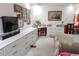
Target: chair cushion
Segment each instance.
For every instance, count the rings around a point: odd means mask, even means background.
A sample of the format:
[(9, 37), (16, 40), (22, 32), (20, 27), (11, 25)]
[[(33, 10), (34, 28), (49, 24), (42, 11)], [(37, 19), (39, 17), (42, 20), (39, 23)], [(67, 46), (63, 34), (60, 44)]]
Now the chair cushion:
[(59, 53), (59, 56), (71, 56), (71, 53), (67, 52), (63, 52)]

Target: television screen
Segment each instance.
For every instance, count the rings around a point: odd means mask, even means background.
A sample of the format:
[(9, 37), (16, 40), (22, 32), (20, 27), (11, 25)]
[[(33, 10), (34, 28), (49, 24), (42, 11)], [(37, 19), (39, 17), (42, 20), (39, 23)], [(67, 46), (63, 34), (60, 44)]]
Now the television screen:
[(13, 31), (18, 29), (18, 18), (16, 17), (4, 16), (0, 17), (2, 18), (3, 28), (3, 32), (5, 33)]

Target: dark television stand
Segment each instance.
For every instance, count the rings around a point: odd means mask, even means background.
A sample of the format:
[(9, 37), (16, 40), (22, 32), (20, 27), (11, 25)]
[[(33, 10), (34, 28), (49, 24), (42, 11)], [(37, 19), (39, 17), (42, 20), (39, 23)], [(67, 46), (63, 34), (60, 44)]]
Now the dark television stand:
[(18, 31), (15, 31), (11, 33), (7, 34), (3, 36), (2, 35), (2, 40), (4, 40), (17, 34), (20, 33), (20, 30), (16, 30)]

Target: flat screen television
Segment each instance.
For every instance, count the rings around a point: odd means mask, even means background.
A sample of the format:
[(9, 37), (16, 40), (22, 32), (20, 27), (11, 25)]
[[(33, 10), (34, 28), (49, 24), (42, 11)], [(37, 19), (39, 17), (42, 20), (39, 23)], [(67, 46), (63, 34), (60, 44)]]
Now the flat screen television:
[(18, 18), (17, 17), (7, 16), (3, 16), (0, 18), (2, 18), (3, 30), (4, 33), (10, 32), (18, 29)]

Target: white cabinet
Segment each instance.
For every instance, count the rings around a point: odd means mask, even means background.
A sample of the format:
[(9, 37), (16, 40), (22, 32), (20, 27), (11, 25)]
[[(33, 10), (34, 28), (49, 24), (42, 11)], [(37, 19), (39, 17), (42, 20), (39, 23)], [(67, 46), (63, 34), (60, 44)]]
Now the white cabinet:
[(11, 56), (23, 56), (27, 54), (27, 52), (32, 48), (30, 46), (36, 42), (37, 40), (37, 36), (38, 38), (37, 33), (37, 29), (36, 29), (32, 31), (31, 31), (23, 36), (23, 37), (20, 38), (15, 41), (14, 41), (6, 46), (2, 49), (0, 49), (0, 55)]
[(11, 52), (16, 49), (17, 49), (18, 45), (19, 47), (19, 43), (20, 42), (16, 41), (10, 44), (4, 48), (5, 55), (9, 54)]

